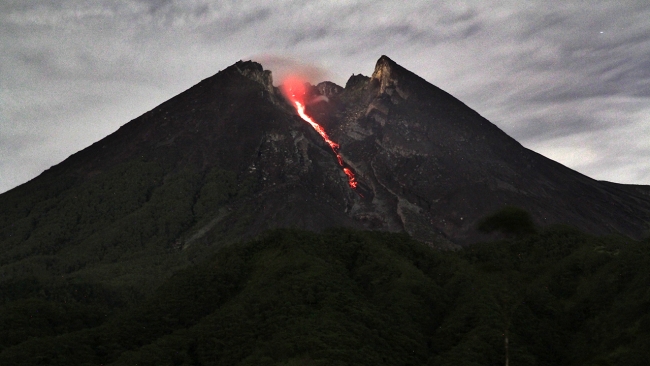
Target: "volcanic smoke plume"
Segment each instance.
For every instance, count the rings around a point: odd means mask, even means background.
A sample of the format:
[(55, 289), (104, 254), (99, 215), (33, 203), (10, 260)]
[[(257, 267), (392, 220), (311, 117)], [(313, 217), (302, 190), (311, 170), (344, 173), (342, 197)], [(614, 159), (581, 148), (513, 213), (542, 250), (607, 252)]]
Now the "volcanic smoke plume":
[(306, 114), (305, 109), (306, 104), (305, 100), (306, 96), (306, 81), (296, 76), (288, 76), (281, 85), (281, 89), (286, 98), (290, 101), (295, 108), (298, 114), (304, 121), (308, 123), (319, 133), (326, 143), (330, 146), (336, 157), (339, 164), (348, 178), (348, 184), (353, 189), (357, 188), (358, 183), (352, 170), (346, 166), (339, 152), (339, 146), (336, 142), (332, 141), (323, 127), (316, 122), (313, 118)]

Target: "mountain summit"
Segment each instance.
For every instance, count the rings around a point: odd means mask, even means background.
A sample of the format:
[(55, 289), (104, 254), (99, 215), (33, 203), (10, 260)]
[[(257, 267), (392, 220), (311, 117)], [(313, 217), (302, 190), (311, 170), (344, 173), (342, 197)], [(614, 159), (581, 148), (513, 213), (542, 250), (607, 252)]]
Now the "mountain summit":
[[(482, 218), (509, 205), (527, 210), (537, 225), (568, 224), (594, 234), (617, 233), (635, 238), (647, 235), (650, 221), (650, 187), (595, 181), (525, 148), (460, 101), (382, 55), (371, 76), (352, 75), (344, 87), (328, 82), (305, 86), (308, 100), (305, 110), (338, 145), (337, 150), (297, 114), (295, 108), (272, 82), (272, 73), (253, 61), (240, 61), (121, 127), (118, 131), (75, 154), (29, 182), (0, 196), (0, 229), (3, 251), (0, 264), (12, 263), (38, 255), (70, 252), (92, 261), (153, 248), (183, 250), (200, 248), (250, 237), (274, 227), (295, 227), (314, 231), (336, 226), (406, 232), (415, 238), (444, 248), (465, 245), (487, 237), (476, 228)], [(344, 168), (350, 169), (359, 185), (352, 189)]]

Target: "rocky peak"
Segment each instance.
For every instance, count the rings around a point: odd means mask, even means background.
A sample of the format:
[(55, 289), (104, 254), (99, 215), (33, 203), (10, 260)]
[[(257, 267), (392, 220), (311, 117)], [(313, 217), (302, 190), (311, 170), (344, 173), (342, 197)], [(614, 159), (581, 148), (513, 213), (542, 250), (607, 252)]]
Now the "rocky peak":
[(342, 92), (343, 90), (344, 89), (340, 86), (332, 82), (328, 81), (324, 81), (315, 86), (318, 91), (320, 93), (318, 94), (328, 97), (328, 98), (334, 95), (336, 95)]
[(370, 79), (370, 78), (364, 75), (360, 74), (354, 75), (356, 74), (352, 74), (352, 75), (348, 80), (346, 83), (345, 88), (347, 90), (354, 89), (365, 86)]
[(236, 70), (246, 77), (263, 85), (269, 92), (273, 93), (273, 81), (272, 74), (270, 70), (264, 70), (262, 65), (256, 62), (252, 61), (241, 61), (241, 60), (233, 65)]
[(376, 95), (380, 95), (386, 93), (391, 96), (395, 90), (403, 99), (407, 99), (409, 94), (400, 83), (401, 67), (388, 57), (384, 55), (382, 55), (377, 62), (370, 81), (371, 85), (377, 85), (379, 89)]
[(371, 82), (378, 82), (380, 86), (380, 93), (383, 93), (388, 86), (392, 85), (397, 84), (398, 80), (397, 75), (395, 75), (394, 69), (396, 65), (391, 59), (384, 55), (382, 55), (376, 64), (375, 69), (371, 77)]

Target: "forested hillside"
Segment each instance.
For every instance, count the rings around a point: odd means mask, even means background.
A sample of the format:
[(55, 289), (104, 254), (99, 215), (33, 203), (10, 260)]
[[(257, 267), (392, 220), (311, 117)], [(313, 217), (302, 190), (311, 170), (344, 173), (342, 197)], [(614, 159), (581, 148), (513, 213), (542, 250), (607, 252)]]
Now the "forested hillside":
[(0, 365), (99, 365), (499, 365), (539, 365), (645, 365), (650, 357), (650, 257), (648, 240), (639, 242), (617, 237), (594, 237), (565, 227), (553, 227), (534, 233), (524, 232), (505, 240), (475, 245), (459, 251), (438, 251), (413, 240), (408, 235), (335, 229), (320, 234), (296, 230), (274, 230), (251, 242), (226, 247), (210, 258), (179, 271), (146, 298), (137, 300), (98, 284), (42, 283), (25, 277), (23, 281), (3, 285), (0, 312)]

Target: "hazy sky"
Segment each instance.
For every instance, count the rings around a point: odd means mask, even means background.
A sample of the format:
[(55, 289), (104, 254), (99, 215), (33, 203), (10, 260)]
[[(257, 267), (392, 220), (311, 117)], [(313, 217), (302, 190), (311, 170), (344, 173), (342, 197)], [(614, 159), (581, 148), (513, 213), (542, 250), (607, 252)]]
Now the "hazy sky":
[(256, 59), (268, 69), (280, 68), (279, 60), (287, 57), (328, 70), (327, 78), (343, 86), (352, 73), (370, 75), (378, 58), (384, 53), (398, 63), (460, 99), (529, 148), (596, 179), (650, 185), (650, 1), (577, 1), (532, 0), (498, 1), (292, 1), (110, 0), (20, 1), (0, 0), (0, 193), (17, 186), (168, 99), (239, 60)]

